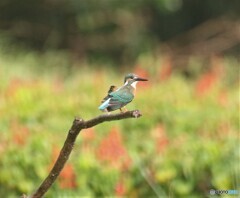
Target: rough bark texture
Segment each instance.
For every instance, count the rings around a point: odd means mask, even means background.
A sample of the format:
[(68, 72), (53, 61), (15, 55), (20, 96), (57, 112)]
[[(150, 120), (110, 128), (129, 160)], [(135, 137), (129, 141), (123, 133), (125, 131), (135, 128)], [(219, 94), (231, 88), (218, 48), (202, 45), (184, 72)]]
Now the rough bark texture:
[[(90, 128), (103, 122), (107, 121), (111, 121), (124, 119), (129, 118), (137, 118), (141, 116), (141, 114), (138, 110), (134, 110), (132, 111), (128, 111), (123, 113), (111, 114), (107, 114), (101, 115), (95, 118), (85, 121), (83, 119), (79, 118), (75, 118), (71, 127), (68, 133), (67, 137), (59, 155), (52, 169), (49, 174), (39, 187), (29, 198), (38, 198), (43, 197), (45, 193), (46, 193), (55, 181), (59, 175), (68, 159), (72, 151), (77, 137), (81, 130), (84, 129)], [(23, 197), (27, 197), (24, 194)]]

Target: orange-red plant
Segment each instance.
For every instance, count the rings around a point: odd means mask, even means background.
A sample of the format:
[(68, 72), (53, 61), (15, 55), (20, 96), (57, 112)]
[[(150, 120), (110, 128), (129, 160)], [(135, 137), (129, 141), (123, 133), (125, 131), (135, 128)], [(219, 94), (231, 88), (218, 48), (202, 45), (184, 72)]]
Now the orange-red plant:
[(102, 141), (97, 149), (96, 155), (98, 159), (102, 162), (106, 162), (106, 163), (111, 165), (112, 167), (117, 168), (124, 169), (129, 167), (131, 163), (131, 161), (126, 149), (125, 148), (123, 143), (122, 140), (121, 134), (118, 128), (114, 127), (110, 132)]
[(76, 175), (74, 171), (73, 166), (70, 164), (66, 164), (63, 169), (59, 176), (59, 184), (60, 188), (65, 189), (72, 189), (76, 188), (77, 185), (76, 180)]
[(115, 195), (118, 196), (124, 196), (126, 193), (126, 188), (125, 184), (121, 178), (120, 182), (119, 180), (115, 186)]
[(13, 141), (14, 143), (20, 146), (24, 146), (25, 145), (27, 140), (28, 140), (30, 133), (29, 134), (29, 129), (25, 126), (21, 125), (18, 121), (14, 120), (11, 124), (11, 128)]

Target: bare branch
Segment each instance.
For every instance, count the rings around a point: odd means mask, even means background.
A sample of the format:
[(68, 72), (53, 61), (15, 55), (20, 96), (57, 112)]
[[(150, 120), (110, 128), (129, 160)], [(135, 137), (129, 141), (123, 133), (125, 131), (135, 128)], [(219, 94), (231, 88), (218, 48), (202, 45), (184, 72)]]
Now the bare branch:
[(59, 155), (52, 169), (49, 174), (39, 187), (34, 194), (29, 197), (32, 198), (38, 198), (43, 197), (43, 196), (49, 189), (55, 181), (59, 175), (68, 159), (71, 153), (74, 146), (74, 144), (78, 135), (82, 129), (90, 128), (99, 124), (106, 121), (111, 121), (124, 119), (129, 118), (137, 118), (141, 116), (141, 114), (138, 109), (133, 111), (128, 111), (123, 113), (111, 114), (104, 114), (90, 120), (84, 121), (83, 119), (79, 118), (75, 118), (71, 127), (71, 128), (68, 133), (67, 137)]

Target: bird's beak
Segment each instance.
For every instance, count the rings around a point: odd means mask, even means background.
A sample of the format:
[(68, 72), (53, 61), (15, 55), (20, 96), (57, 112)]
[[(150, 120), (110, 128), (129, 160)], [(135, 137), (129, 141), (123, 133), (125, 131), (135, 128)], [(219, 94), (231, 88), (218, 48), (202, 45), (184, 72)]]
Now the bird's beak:
[(142, 77), (138, 77), (137, 76), (136, 81), (148, 81), (148, 79), (140, 78)]

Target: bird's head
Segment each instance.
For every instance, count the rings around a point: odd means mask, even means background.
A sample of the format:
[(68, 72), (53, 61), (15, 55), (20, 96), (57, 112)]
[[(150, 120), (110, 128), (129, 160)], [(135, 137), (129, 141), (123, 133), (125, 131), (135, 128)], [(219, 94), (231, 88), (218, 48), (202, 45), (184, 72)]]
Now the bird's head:
[(138, 81), (148, 81), (147, 79), (139, 77), (138, 75), (131, 73), (130, 73), (126, 75), (124, 79), (124, 82), (126, 86), (127, 84), (132, 86), (132, 87), (136, 88), (136, 85)]

